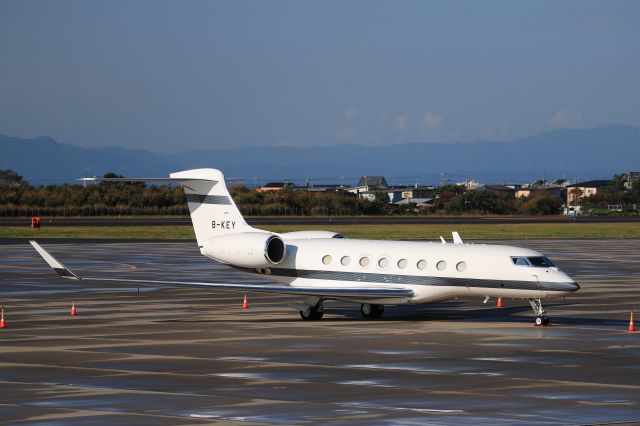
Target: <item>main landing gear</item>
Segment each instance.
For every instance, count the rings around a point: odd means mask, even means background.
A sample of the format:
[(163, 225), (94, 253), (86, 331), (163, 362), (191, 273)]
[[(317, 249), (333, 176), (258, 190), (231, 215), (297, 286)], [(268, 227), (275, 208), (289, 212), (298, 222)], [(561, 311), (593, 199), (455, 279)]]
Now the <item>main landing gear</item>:
[(384, 305), (372, 304), (361, 304), (361, 314), (367, 318), (379, 318), (383, 315), (384, 311)]
[(319, 320), (323, 317), (324, 311), (324, 307), (321, 301), (316, 304), (307, 308), (306, 310), (300, 310), (300, 314), (303, 320)]
[[(315, 302), (315, 300), (307, 300), (305, 305), (300, 305), (300, 315), (303, 320), (317, 321), (323, 317), (324, 311), (322, 300)], [(361, 304), (361, 312), (364, 317), (371, 319), (376, 319), (381, 317), (384, 312), (384, 305), (374, 304)]]
[(548, 317), (542, 305), (542, 299), (539, 298), (535, 299), (529, 299), (532, 308), (537, 316), (535, 320), (535, 326), (547, 326), (550, 322)]

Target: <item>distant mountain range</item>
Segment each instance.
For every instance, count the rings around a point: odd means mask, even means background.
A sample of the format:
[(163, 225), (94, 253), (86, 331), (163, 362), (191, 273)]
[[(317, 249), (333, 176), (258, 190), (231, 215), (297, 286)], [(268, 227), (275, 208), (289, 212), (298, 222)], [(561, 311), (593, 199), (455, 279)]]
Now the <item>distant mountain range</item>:
[(260, 183), (270, 180), (297, 180), (298, 184), (308, 177), (314, 183), (340, 182), (340, 176), (344, 177), (345, 183), (354, 183), (361, 175), (384, 175), (390, 183), (438, 183), (443, 172), (449, 180), (462, 181), (466, 172), (476, 180), (487, 183), (510, 182), (525, 182), (538, 178), (544, 173), (551, 179), (561, 177), (584, 180), (609, 177), (616, 173), (640, 170), (640, 128), (619, 124), (610, 124), (588, 129), (558, 129), (508, 141), (481, 141), (451, 144), (417, 143), (370, 147), (355, 145), (298, 148), (286, 147), (251, 147), (183, 152), (175, 154), (160, 153), (120, 147), (84, 148), (57, 142), (49, 137), (24, 139), (0, 135), (0, 169), (11, 169), (21, 174), (32, 184), (71, 182), (84, 175), (87, 165), (90, 174), (99, 176), (110, 171), (127, 176), (167, 176), (169, 172), (188, 168), (211, 167), (222, 169), (227, 177), (243, 178)]

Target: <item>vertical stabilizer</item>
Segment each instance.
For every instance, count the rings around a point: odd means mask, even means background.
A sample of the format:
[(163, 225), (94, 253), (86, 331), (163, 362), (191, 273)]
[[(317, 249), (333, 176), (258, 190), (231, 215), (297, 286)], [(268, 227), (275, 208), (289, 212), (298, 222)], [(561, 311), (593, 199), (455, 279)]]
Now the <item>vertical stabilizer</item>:
[(206, 168), (183, 171), (169, 174), (172, 179), (179, 179), (183, 186), (187, 201), (198, 245), (202, 246), (208, 238), (234, 233), (255, 230), (247, 224), (227, 190), (223, 173), (219, 170)]

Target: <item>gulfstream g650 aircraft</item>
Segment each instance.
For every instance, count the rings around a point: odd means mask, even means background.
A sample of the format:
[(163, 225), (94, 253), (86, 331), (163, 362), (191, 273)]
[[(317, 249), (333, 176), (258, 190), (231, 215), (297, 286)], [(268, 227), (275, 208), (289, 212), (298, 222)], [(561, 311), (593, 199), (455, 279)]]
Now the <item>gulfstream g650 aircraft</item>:
[(525, 298), (529, 300), (536, 315), (536, 326), (550, 323), (541, 302), (548, 297), (569, 294), (579, 289), (578, 284), (540, 253), (528, 249), (499, 245), (465, 244), (455, 232), (453, 244), (424, 242), (382, 241), (347, 239), (336, 233), (325, 231), (305, 231), (278, 234), (253, 228), (246, 223), (228, 192), (222, 172), (215, 169), (194, 169), (171, 174), (169, 178), (130, 179), (124, 178), (84, 178), (89, 181), (168, 182), (181, 182), (185, 192), (198, 245), (203, 255), (248, 273), (259, 275), (278, 284), (273, 285), (212, 283), (206, 282), (143, 280), (120, 278), (80, 277), (65, 267), (33, 240), (32, 245), (50, 266), (62, 277), (81, 281), (111, 281), (135, 283), (199, 286), (222, 290), (278, 293), (302, 296), (303, 301), (295, 306), (304, 320), (317, 320), (323, 317), (325, 300), (338, 300), (360, 304), (362, 315), (371, 318), (381, 317), (385, 305), (417, 304), (441, 301), (464, 296)]

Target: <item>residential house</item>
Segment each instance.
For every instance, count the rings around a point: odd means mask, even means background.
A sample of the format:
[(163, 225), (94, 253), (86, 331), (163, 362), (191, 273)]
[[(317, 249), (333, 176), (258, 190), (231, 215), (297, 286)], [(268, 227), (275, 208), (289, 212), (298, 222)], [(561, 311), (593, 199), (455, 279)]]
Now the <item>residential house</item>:
[(295, 185), (294, 184), (290, 182), (283, 181), (281, 182), (270, 182), (263, 186), (264, 187), (256, 188), (256, 191), (261, 192), (273, 191), (282, 190), (286, 188), (294, 189)]
[(561, 198), (563, 193), (564, 187), (560, 185), (549, 184), (549, 185), (530, 186), (525, 188), (521, 188), (515, 191), (515, 198), (527, 197), (538, 194), (543, 192), (556, 197)]
[(625, 182), (625, 187), (626, 189), (630, 189), (634, 188), (635, 185), (640, 185), (640, 172), (629, 172), (624, 174)]
[[(435, 189), (433, 186), (420, 186), (416, 184), (415, 186), (393, 186), (386, 191), (389, 197), (389, 202), (393, 204), (399, 204), (400, 201), (404, 200), (427, 199), (432, 199), (434, 195)], [(415, 202), (414, 200), (409, 202)]]
[(598, 190), (607, 185), (611, 181), (607, 180), (589, 180), (591, 181), (582, 182), (567, 186), (567, 206), (573, 206), (577, 205), (580, 198), (589, 197), (597, 194)]
[(389, 186), (386, 180), (383, 176), (362, 176), (355, 187), (347, 189), (347, 191), (356, 194), (358, 197), (367, 199), (372, 201), (375, 200), (375, 192), (386, 192)]
[(513, 198), (516, 192), (516, 191), (513, 187), (505, 185), (481, 185), (475, 190), (480, 191), (484, 191), (491, 192), (495, 193), (499, 195), (506, 195)]
[(433, 198), (405, 198), (393, 204), (395, 204), (401, 206), (403, 205), (414, 204), (419, 208), (423, 208), (432, 207), (433, 205)]

